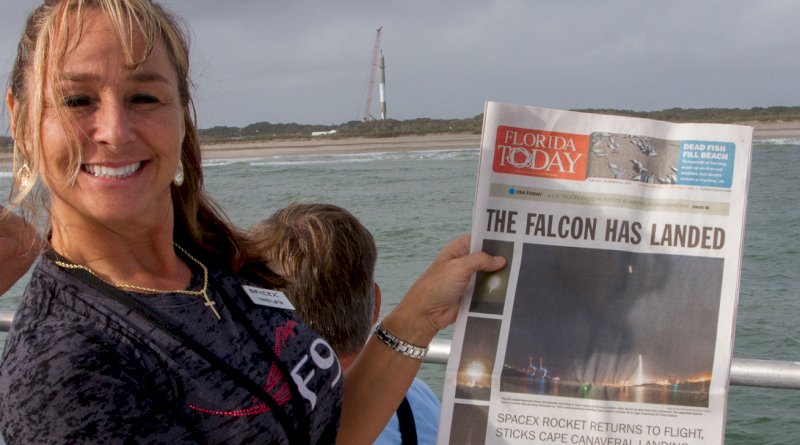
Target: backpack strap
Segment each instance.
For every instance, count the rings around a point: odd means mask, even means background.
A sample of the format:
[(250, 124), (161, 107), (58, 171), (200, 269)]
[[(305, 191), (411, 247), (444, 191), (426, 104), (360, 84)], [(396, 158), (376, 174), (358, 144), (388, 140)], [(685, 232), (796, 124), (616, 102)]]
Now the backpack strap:
[[(218, 370), (224, 373), (241, 387), (247, 389), (251, 394), (269, 407), (271, 412), (282, 426), (291, 443), (302, 444), (309, 444), (309, 431), (296, 427), (293, 420), (263, 387), (255, 382), (243, 372), (223, 360), (178, 327), (169, 322), (148, 306), (128, 296), (117, 288), (101, 280), (91, 273), (82, 269), (61, 269), (67, 273), (77, 278), (87, 285), (97, 290), (107, 298), (121, 304), (144, 318), (157, 327), (201, 356), (210, 364)], [(67, 260), (53, 251), (48, 251), (49, 257), (54, 260)]]
[(396, 412), (398, 418), (399, 428), (401, 435), (401, 440), (403, 445), (417, 445), (417, 439), (416, 428), (412, 410), (408, 399), (404, 397)]

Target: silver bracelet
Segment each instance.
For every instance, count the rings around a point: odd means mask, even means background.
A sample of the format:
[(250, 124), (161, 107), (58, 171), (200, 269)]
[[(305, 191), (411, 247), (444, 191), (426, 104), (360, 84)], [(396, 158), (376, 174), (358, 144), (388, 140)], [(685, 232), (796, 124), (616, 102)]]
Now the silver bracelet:
[(378, 339), (390, 348), (408, 357), (420, 360), (424, 359), (428, 351), (428, 347), (421, 347), (406, 342), (398, 338), (386, 330), (380, 322), (376, 327), (374, 332)]

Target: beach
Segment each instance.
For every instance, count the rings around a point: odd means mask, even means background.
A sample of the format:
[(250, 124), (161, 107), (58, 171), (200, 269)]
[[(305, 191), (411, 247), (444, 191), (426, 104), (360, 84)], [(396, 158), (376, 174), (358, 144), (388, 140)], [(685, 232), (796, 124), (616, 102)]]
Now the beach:
[(382, 138), (340, 138), (336, 139), (325, 136), (304, 140), (241, 142), (229, 142), (214, 144), (206, 144), (202, 146), (204, 159), (231, 159), (254, 158), (278, 156), (300, 156), (322, 154), (326, 155), (434, 150), (449, 150), (461, 148), (478, 148), (480, 143), (480, 135), (474, 134), (434, 134), (419, 136), (402, 136)]
[[(370, 153), (465, 149), (478, 149), (481, 135), (476, 134), (452, 133), (454, 134), (435, 134), (415, 136), (403, 136), (380, 138), (334, 138), (323, 136), (301, 140), (285, 140), (242, 142), (228, 142), (202, 145), (203, 160), (228, 159), (248, 159), (281, 156), (334, 155)], [(740, 124), (754, 126), (754, 140), (789, 138), (800, 138), (800, 120), (789, 122), (745, 122)], [(11, 153), (0, 153), (0, 162), (10, 163)]]
[[(404, 136), (381, 138), (332, 138), (325, 136), (304, 140), (241, 142), (229, 142), (203, 145), (203, 158), (207, 160), (212, 159), (240, 159), (279, 156), (299, 156), (325, 154), (327, 155), (434, 150), (476, 149), (480, 146), (480, 134), (432, 134), (417, 136)], [(745, 122), (741, 124), (754, 126), (754, 139), (800, 138), (800, 120), (790, 122)]]

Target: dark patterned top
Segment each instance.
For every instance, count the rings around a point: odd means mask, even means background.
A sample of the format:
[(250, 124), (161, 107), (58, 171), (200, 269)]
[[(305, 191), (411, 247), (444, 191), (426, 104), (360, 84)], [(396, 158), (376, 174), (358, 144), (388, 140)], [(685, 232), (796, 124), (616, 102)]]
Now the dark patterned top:
[[(343, 376), (331, 348), (289, 311), (255, 304), (242, 289), (242, 281), (211, 269), (209, 292), (224, 320), (219, 321), (199, 297), (174, 293), (152, 295), (124, 292), (125, 296), (138, 299), (230, 365), (243, 372), (267, 392), (286, 415), (274, 416), (269, 406), (219, 368), (138, 313), (103, 295), (98, 288), (54, 264), (51, 253), (40, 258), (14, 318), (0, 366), (0, 428), (8, 444), (147, 443), (160, 444), (333, 443), (341, 407)], [(248, 332), (258, 332), (275, 353), (263, 351)], [(191, 289), (202, 287), (202, 276), (194, 271)], [(286, 432), (278, 417), (293, 423)]]

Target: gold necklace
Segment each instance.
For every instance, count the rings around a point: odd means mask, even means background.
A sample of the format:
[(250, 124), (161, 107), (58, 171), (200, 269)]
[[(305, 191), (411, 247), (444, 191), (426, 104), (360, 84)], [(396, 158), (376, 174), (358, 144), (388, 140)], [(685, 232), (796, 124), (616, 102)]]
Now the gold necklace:
[(204, 304), (212, 310), (219, 321), (222, 318), (216, 308), (216, 303), (211, 300), (207, 292), (208, 286), (208, 269), (204, 264), (190, 254), (183, 248), (176, 243), (173, 245), (187, 257), (200, 266), (203, 271), (203, 285), (202, 289), (194, 291), (190, 290), (176, 290), (172, 291), (162, 290), (122, 283), (117, 283), (106, 280), (100, 276), (87, 266), (55, 260), (55, 264), (66, 269), (81, 269), (91, 274), (97, 278), (113, 286), (118, 288), (150, 293), (175, 293), (202, 297), (205, 303)]

